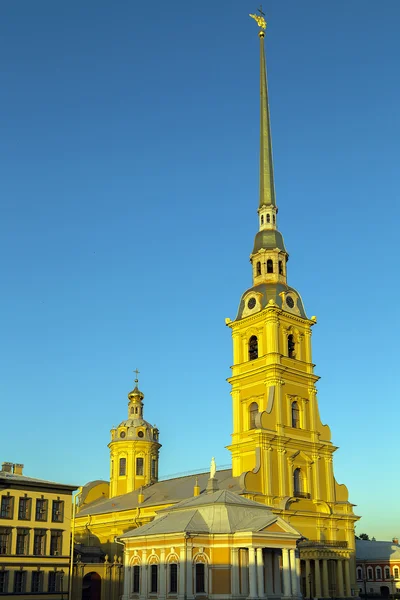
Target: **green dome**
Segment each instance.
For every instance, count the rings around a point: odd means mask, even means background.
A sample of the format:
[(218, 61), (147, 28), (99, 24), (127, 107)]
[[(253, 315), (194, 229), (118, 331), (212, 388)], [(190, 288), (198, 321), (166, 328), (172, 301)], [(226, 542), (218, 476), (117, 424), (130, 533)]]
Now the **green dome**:
[(269, 250), (278, 248), (278, 249), (287, 253), (284, 243), (283, 237), (281, 233), (277, 230), (269, 229), (271, 230), (261, 230), (256, 234), (254, 243), (253, 254), (257, 253), (261, 249)]

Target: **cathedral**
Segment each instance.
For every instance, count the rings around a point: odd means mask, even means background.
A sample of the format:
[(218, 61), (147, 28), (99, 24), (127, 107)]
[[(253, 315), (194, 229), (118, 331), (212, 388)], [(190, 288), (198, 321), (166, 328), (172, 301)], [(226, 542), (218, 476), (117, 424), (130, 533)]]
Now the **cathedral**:
[(288, 284), (288, 253), (278, 225), (278, 210), (275, 194), (264, 41), (266, 24), (262, 14), (252, 16), (259, 27), (260, 62), (260, 181), (257, 228), (250, 257), (252, 286), (242, 293), (236, 318), (225, 322), (232, 332), (233, 358), (231, 385), (233, 429), (230, 445), (232, 468), (194, 475), (158, 481), (160, 432), (145, 419), (144, 396), (136, 379), (134, 388), (128, 395), (127, 415), (118, 427), (112, 429), (110, 443), (110, 481), (91, 481), (81, 489), (74, 519), (75, 550), (72, 597), (78, 600), (103, 600), (159, 598), (250, 598), (348, 598), (356, 594), (354, 525), (357, 520), (345, 486), (337, 483), (333, 468), (333, 455), (336, 449), (331, 440), (330, 427), (322, 424), (319, 413), (312, 350), (312, 330), (317, 317), (308, 317), (299, 292)]

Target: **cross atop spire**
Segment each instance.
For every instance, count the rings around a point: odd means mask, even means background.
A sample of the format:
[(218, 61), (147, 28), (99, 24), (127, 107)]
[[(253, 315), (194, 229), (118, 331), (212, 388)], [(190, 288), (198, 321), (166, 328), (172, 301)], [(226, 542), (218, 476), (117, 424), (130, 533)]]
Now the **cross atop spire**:
[(136, 374), (135, 383), (138, 383), (138, 376), (140, 372), (137, 368), (133, 371)]

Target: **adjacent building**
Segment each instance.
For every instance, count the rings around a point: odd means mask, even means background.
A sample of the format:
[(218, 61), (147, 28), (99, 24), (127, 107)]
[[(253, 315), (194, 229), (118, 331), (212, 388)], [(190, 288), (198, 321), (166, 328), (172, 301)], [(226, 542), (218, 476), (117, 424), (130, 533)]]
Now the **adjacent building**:
[[(232, 332), (233, 360), (231, 383), (233, 426), (231, 443), (232, 469), (158, 481), (159, 431), (144, 419), (143, 396), (137, 385), (128, 395), (128, 418), (111, 430), (110, 453), (110, 482), (98, 481), (87, 484), (80, 495), (75, 533), (81, 549), (97, 546), (103, 553), (97, 564), (81, 555), (74, 569), (75, 600), (106, 600), (119, 597), (121, 581), (116, 574), (123, 543), (126, 549), (124, 567), (124, 598), (168, 597), (192, 599), (198, 597), (262, 598), (266, 595), (281, 598), (295, 598), (301, 594), (308, 598), (345, 598), (357, 594), (354, 524), (357, 519), (346, 487), (336, 481), (333, 467), (334, 447), (329, 426), (321, 423), (312, 353), (312, 329), (318, 320), (307, 313), (300, 293), (289, 284), (287, 248), (278, 226), (278, 212), (275, 191), (264, 43), (266, 23), (261, 14), (254, 17), (259, 27), (260, 61), (260, 183), (256, 233), (250, 257), (252, 285), (242, 294), (236, 318), (225, 320)], [(218, 481), (218, 490), (209, 490), (212, 480)], [(241, 522), (239, 516), (248, 514), (254, 516)]]
[(356, 576), (359, 594), (362, 596), (375, 596), (377, 595), (385, 597), (393, 596), (400, 593), (400, 552), (399, 541), (396, 537), (391, 542), (370, 540), (356, 540)]
[(1, 467), (0, 478), (0, 596), (6, 598), (26, 594), (38, 599), (58, 600), (63, 596), (67, 598), (70, 562), (71, 534), (71, 505), (72, 493), (77, 487), (28, 477), (23, 474), (23, 465), (4, 462)]

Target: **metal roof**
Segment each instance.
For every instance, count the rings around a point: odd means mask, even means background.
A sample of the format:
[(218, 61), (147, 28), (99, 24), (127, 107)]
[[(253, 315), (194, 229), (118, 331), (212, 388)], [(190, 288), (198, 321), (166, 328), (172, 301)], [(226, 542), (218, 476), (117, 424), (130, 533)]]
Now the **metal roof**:
[(390, 542), (384, 541), (362, 540), (356, 539), (356, 560), (383, 560), (391, 561), (395, 560), (400, 562), (400, 549), (399, 545), (395, 544), (391, 541)]

